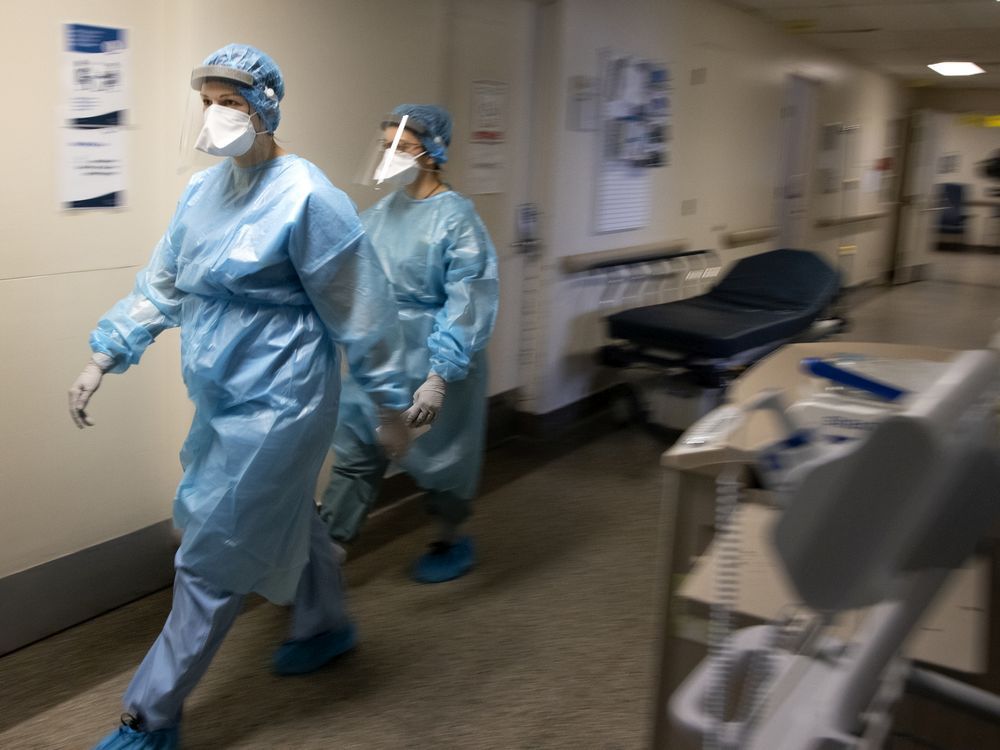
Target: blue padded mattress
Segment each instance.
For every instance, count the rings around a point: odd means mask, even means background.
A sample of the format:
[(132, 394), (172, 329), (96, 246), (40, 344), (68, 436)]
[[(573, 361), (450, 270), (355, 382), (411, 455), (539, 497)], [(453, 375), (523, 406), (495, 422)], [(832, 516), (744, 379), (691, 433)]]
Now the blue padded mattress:
[(837, 296), (840, 286), (838, 273), (816, 254), (802, 250), (780, 249), (742, 259), (707, 293), (690, 299), (630, 309), (608, 316), (609, 333), (612, 338), (623, 339), (640, 346), (657, 348), (703, 358), (727, 358), (748, 350), (785, 341), (807, 330)]

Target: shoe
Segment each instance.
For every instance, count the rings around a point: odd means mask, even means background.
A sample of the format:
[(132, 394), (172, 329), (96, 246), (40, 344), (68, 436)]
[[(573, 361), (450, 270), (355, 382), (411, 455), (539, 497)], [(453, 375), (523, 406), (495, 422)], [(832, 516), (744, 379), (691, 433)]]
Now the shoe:
[(471, 537), (463, 536), (456, 539), (453, 543), (445, 542), (435, 542), (430, 545), (430, 550), (419, 558), (415, 563), (411, 572), (411, 576), (415, 581), (423, 583), (435, 583), (448, 581), (461, 577), (470, 571), (475, 566), (475, 551)]
[(307, 639), (286, 641), (278, 648), (273, 657), (273, 672), (279, 675), (290, 675), (305, 674), (319, 669), (337, 657), (355, 648), (357, 644), (357, 631), (352, 623), (337, 631), (327, 631)]
[(93, 750), (174, 750), (179, 747), (179, 731), (177, 727), (169, 727), (149, 732), (138, 729), (139, 721), (130, 714), (122, 714), (122, 725), (100, 741)]

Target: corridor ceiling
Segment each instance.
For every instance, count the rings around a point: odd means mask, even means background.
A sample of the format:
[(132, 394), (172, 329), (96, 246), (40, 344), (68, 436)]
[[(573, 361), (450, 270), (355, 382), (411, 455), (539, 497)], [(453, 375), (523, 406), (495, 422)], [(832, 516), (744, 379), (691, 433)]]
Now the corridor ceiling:
[[(911, 85), (1000, 89), (1000, 2), (994, 0), (732, 0), (733, 4), (781, 27), (788, 33), (800, 35), (820, 46), (837, 52), (869, 67), (894, 76)], [(927, 68), (927, 64), (953, 60), (976, 62), (987, 73), (974, 76), (949, 78), (938, 75)]]

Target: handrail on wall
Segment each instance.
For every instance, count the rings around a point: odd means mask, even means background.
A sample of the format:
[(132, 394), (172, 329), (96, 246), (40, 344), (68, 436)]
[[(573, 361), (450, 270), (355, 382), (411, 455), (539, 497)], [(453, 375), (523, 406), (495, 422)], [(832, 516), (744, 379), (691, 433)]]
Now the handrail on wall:
[(876, 212), (845, 217), (830, 217), (817, 219), (815, 226), (818, 228), (823, 228), (870, 221), (888, 217), (890, 214), (889, 210), (888, 211)]
[(669, 258), (700, 253), (705, 251), (691, 251), (689, 241), (684, 238), (660, 243), (569, 255), (561, 257), (561, 267), (563, 272), (569, 274), (617, 266), (648, 262)]
[(724, 246), (728, 248), (732, 248), (754, 244), (777, 237), (780, 229), (776, 226), (764, 226), (755, 228), (732, 231), (722, 235), (721, 241)]

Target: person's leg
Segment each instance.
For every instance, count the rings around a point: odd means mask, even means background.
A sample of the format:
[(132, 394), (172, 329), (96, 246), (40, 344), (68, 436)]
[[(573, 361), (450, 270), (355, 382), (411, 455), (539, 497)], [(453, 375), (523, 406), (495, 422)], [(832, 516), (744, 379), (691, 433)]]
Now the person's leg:
[(425, 500), (426, 509), (437, 523), (437, 540), (430, 545), (430, 549), (417, 560), (410, 573), (417, 582), (434, 583), (447, 581), (463, 576), (475, 566), (475, 550), (471, 537), (458, 534), (458, 527), (471, 515), (471, 499), (464, 498), (453, 492), (433, 490), (426, 493)]
[(471, 515), (473, 498), (477, 495), (485, 444), (486, 408), (486, 352), (477, 352), (466, 378), (448, 384), (448, 394), (444, 406), (427, 435), (416, 440), (405, 466), (425, 491), (425, 507), (434, 522), (432, 549), (417, 560), (410, 572), (420, 582), (440, 582), (459, 577), (471, 570), (475, 562), (472, 540), (458, 529)]
[(175, 725), (180, 721), (183, 702), (203, 675), (240, 611), (243, 599), (241, 595), (220, 591), (190, 571), (180, 567), (176, 572), (173, 593), (173, 606), (161, 633), (142, 662), (125, 693), (124, 704), (127, 712), (139, 718), (143, 727), (150, 730)]
[(456, 538), (458, 528), (471, 514), (471, 499), (462, 497), (456, 493), (451, 491), (429, 490), (425, 496), (425, 507), (428, 514), (434, 518), (437, 523), (438, 541), (451, 542)]
[(172, 608), (160, 634), (141, 663), (125, 693), (123, 700), (126, 713), (123, 717), (123, 726), (107, 737), (97, 747), (104, 750), (121, 747), (140, 748), (171, 748), (177, 745), (177, 727), (181, 719), (183, 703), (205, 672), (240, 610), (243, 596), (217, 589), (187, 569), (177, 568), (175, 575)]
[(330, 482), (323, 496), (320, 509), (320, 516), (330, 537), (338, 542), (349, 542), (356, 537), (375, 502), (388, 462), (384, 453), (378, 446), (365, 443), (348, 429), (339, 429), (334, 444), (336, 463), (332, 470)]
[(344, 597), (340, 563), (322, 520), (317, 516), (313, 520), (310, 532), (310, 557), (297, 589), (292, 616), (290, 637), (274, 655), (274, 670), (280, 674), (298, 674), (314, 671), (355, 646), (357, 641), (356, 632), (347, 612)]
[(326, 631), (341, 629), (350, 623), (345, 602), (340, 564), (324, 526), (319, 518), (315, 516), (310, 529), (310, 552), (309, 561), (304, 570), (297, 590), (293, 609), (290, 636), (291, 640), (303, 640)]

